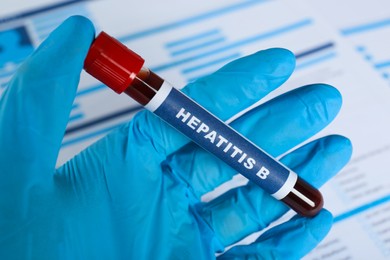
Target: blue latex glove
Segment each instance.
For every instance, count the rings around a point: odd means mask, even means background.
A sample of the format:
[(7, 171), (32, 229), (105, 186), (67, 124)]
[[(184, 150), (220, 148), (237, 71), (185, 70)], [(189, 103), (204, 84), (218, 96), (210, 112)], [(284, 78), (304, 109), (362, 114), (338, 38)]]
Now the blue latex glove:
[[(54, 169), (86, 54), (94, 35), (93, 25), (83, 17), (72, 17), (61, 25), (20, 68), (3, 95), (0, 104), (0, 259), (211, 259), (226, 247), (254, 232), (261, 230), (289, 209), (250, 183), (229, 192), (208, 203), (201, 203), (199, 197), (232, 178), (235, 173), (231, 168), (201, 149), (149, 112), (141, 111), (129, 122), (85, 150), (59, 169)], [(341, 98), (338, 91), (327, 85), (311, 85), (290, 92), (260, 106), (233, 122), (232, 126), (274, 156), (278, 156), (310, 137), (328, 124), (336, 115), (341, 105)], [(295, 62), (292, 53), (282, 49), (269, 49), (232, 62), (213, 74), (188, 85), (183, 91), (223, 120), (256, 102), (283, 83), (293, 71)], [(234, 247), (218, 258), (225, 259), (262, 258), (289, 259), (300, 258), (317, 245), (330, 229), (332, 222), (332, 215), (324, 209), (320, 214), (312, 219), (297, 217), (268, 231), (251, 245)], [(281, 160), (315, 186), (320, 186), (342, 168), (350, 157), (351, 147), (348, 139), (338, 136), (329, 136), (310, 143), (288, 154)]]

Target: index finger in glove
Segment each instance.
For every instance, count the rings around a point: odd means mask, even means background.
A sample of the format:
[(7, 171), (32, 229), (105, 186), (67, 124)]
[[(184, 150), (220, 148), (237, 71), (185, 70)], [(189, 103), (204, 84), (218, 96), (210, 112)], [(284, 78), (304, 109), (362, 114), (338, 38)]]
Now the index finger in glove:
[(64, 133), (78, 84), (84, 58), (93, 39), (94, 31), (92, 24), (86, 19), (82, 17), (71, 17), (58, 27), (20, 67), (4, 93), (0, 103), (0, 146), (2, 150), (0, 157), (0, 164), (9, 166), (0, 172), (4, 174), (14, 174), (36, 170), (43, 172), (48, 169), (53, 172)]

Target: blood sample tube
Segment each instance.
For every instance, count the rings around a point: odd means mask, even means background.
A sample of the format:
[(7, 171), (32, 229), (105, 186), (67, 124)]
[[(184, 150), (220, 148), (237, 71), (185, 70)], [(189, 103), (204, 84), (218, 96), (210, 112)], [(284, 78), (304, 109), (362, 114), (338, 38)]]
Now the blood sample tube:
[(84, 67), (87, 72), (108, 86), (119, 94), (124, 92), (139, 103), (195, 142), (201, 147), (213, 154), (277, 199), (282, 201), (299, 214), (310, 217), (315, 216), (323, 206), (323, 200), (320, 192), (275, 159), (207, 111), (180, 91), (174, 88), (167, 82), (150, 70), (143, 66), (144, 62), (142, 58), (115, 39), (103, 32), (97, 36), (91, 47), (85, 60)]

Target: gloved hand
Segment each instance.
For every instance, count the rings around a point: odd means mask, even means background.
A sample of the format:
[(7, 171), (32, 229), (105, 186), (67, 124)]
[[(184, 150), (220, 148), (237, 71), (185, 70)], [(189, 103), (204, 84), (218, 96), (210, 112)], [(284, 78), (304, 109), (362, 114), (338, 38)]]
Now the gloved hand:
[[(254, 232), (261, 230), (284, 214), (289, 209), (252, 184), (236, 188), (207, 203), (200, 202), (200, 197), (231, 178), (236, 173), (231, 168), (201, 149), (149, 112), (143, 111), (137, 114), (134, 119), (91, 146), (60, 168), (55, 170), (55, 164), (76, 91), (85, 56), (94, 36), (94, 31), (90, 22), (83, 17), (72, 17), (62, 24), (19, 69), (3, 95), (0, 104), (0, 259), (211, 259), (226, 247)], [(341, 98), (338, 91), (327, 85), (310, 85), (284, 94), (256, 108), (233, 122), (232, 126), (274, 156), (278, 156), (310, 137), (328, 124), (336, 115), (341, 105)], [(294, 56), (284, 49), (269, 49), (232, 62), (213, 74), (188, 85), (182, 90), (224, 121), (259, 100), (284, 82), (294, 70)], [(279, 259), (298, 259), (314, 248), (330, 229), (332, 222), (332, 215), (325, 210), (312, 219), (296, 216), (291, 220), (266, 232), (253, 244), (234, 247), (218, 258), (224, 259), (272, 258)], [(351, 145), (345, 137), (329, 136), (309, 143), (283, 157), (282, 161), (315, 186), (320, 186), (342, 168), (350, 157)]]

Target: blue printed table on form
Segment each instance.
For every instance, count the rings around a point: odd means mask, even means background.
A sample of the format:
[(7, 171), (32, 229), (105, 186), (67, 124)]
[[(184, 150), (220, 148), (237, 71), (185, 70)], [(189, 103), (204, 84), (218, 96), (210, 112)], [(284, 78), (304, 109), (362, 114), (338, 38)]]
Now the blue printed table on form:
[[(343, 37), (351, 42), (364, 59), (374, 67), (386, 81), (390, 84), (390, 32), (390, 4), (388, 0), (356, 1), (348, 0), (341, 3), (338, 1), (330, 1), (317, 0), (307, 2), (321, 12), (336, 29), (340, 32)], [(353, 6), (353, 12), (349, 12)]]

